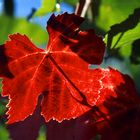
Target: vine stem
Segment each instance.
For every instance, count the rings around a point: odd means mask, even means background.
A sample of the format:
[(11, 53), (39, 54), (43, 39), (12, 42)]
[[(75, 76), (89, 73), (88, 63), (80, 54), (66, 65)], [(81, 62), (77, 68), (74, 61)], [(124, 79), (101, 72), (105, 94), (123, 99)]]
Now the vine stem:
[(78, 2), (76, 7), (75, 14), (80, 16), (83, 17), (84, 17), (91, 2), (91, 0), (79, 0), (79, 2)]

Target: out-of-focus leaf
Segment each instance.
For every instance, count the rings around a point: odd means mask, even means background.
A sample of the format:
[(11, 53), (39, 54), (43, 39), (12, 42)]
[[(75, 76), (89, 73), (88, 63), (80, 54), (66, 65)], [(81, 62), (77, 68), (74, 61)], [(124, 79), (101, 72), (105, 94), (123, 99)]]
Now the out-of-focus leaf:
[[(133, 77), (134, 77), (137, 89), (139, 91), (140, 91), (140, 84), (139, 85), (140, 75), (140, 70), (139, 72), (140, 68), (140, 64), (138, 65), (130, 64), (132, 65), (129, 65), (130, 72), (131, 72)], [(140, 92), (139, 92), (139, 96), (140, 94)]]
[(5, 110), (6, 110), (6, 107), (0, 103), (0, 115), (3, 115)]
[(9, 138), (9, 134), (7, 130), (4, 126), (0, 125), (0, 140), (8, 140)]
[(41, 126), (39, 133), (39, 135), (37, 139), (38, 140), (46, 140), (46, 130), (44, 126), (45, 125)]
[(132, 52), (130, 58), (131, 62), (134, 64), (140, 64), (140, 39), (138, 39), (134, 41), (132, 45)]
[[(0, 82), (0, 119), (3, 114), (4, 116), (4, 114), (6, 110), (5, 104), (6, 105), (7, 104), (7, 100), (6, 99), (1, 97), (1, 79)], [(0, 140), (1, 140), (1, 139), (0, 138)]]
[(2, 44), (6, 39), (7, 41), (7, 37), (9, 34), (18, 33), (25, 34), (29, 36), (35, 43), (39, 45), (40, 44), (46, 44), (47, 40), (48, 40), (48, 36), (45, 30), (42, 29), (39, 25), (32, 23), (30, 23), (24, 19), (20, 18), (13, 18), (5, 16), (0, 16), (0, 29), (1, 27), (0, 32), (1, 33), (0, 40), (0, 44)]
[(49, 13), (54, 11), (55, 9), (56, 4), (56, 0), (42, 0), (42, 4), (40, 8), (35, 12), (34, 16), (43, 16)]
[(138, 0), (129, 1), (127, 0), (102, 0), (101, 6), (100, 9), (100, 15), (98, 19), (97, 20), (97, 25), (106, 31), (109, 30), (110, 26), (114, 24), (118, 23), (124, 20), (128, 17), (128, 15), (132, 13), (134, 9), (140, 7), (140, 1)]
[(62, 0), (65, 2), (74, 6), (76, 6), (76, 5), (78, 1), (79, 0)]
[(1, 78), (0, 80), (0, 94), (1, 92), (1, 85), (2, 87)]

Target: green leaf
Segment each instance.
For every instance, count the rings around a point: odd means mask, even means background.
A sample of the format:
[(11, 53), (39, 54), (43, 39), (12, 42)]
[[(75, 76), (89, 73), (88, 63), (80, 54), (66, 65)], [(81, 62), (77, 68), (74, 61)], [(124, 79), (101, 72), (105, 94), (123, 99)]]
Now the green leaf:
[[(131, 30), (129, 30), (126, 32), (125, 33), (121, 40), (119, 41), (117, 46), (115, 47), (120, 47), (120, 51), (121, 55), (127, 57), (131, 55), (132, 45), (132, 44), (134, 41), (135, 40), (139, 38), (140, 38), (140, 22), (139, 25), (135, 28)], [(115, 37), (114, 41), (116, 39)]]
[[(139, 0), (128, 1), (126, 0), (102, 0), (101, 6), (100, 9), (100, 15), (97, 20), (97, 25), (101, 28), (106, 31), (109, 31), (105, 38), (107, 45), (109, 48), (114, 49), (119, 48), (120, 55), (124, 57), (127, 57), (131, 55), (132, 45), (133, 41), (139, 38), (140, 34), (140, 23), (138, 24), (140, 16), (140, 4)], [(107, 41), (107, 36), (109, 36), (109, 40), (111, 41)], [(110, 36), (112, 36), (111, 40), (110, 37)]]
[(0, 115), (3, 115), (6, 110), (6, 107), (0, 103)]
[(56, 0), (42, 0), (42, 3), (40, 8), (35, 12), (34, 16), (43, 16), (49, 13), (54, 11), (55, 9), (56, 4)]
[[(140, 37), (140, 22), (136, 27), (125, 32), (122, 36), (119, 41), (118, 40), (120, 36), (122, 34), (120, 33), (113, 37), (112, 43), (111, 46), (112, 50), (114, 48), (120, 48), (120, 50), (119, 50), (121, 55), (127, 57), (131, 55), (131, 50), (133, 41), (139, 39)], [(107, 44), (108, 35), (108, 33), (105, 37), (105, 41)], [(117, 42), (118, 41), (118, 44)]]
[(140, 64), (138, 65), (130, 64), (132, 65), (128, 65), (128, 67), (132, 75), (133, 79), (135, 79), (135, 83), (138, 91), (140, 91), (140, 83), (139, 85), (140, 81)]
[(76, 6), (76, 5), (78, 1), (79, 0), (62, 0), (65, 2), (71, 5)]
[(0, 126), (0, 140), (8, 140), (9, 138), (9, 134), (6, 128), (1, 125)]
[(119, 23), (124, 20), (128, 17), (128, 15), (132, 13), (134, 9), (140, 7), (140, 1), (138, 0), (102, 0), (101, 2), (100, 11), (100, 15), (97, 20), (97, 25), (106, 31), (108, 31), (111, 25), (112, 26), (114, 24)]
[(46, 130), (44, 125), (42, 126), (41, 127), (39, 133), (39, 135), (37, 139), (38, 140), (46, 140)]
[(24, 34), (25, 34), (30, 38), (31, 38), (32, 41), (38, 45), (46, 44), (46, 43), (48, 39), (48, 35), (46, 31), (42, 29), (40, 25), (32, 23), (29, 22), (22, 18), (15, 18), (4, 16), (0, 16), (0, 22), (1, 20), (0, 25), (1, 28), (0, 33), (1, 33), (0, 40), (0, 44), (2, 44), (6, 41), (9, 34), (19, 33)]

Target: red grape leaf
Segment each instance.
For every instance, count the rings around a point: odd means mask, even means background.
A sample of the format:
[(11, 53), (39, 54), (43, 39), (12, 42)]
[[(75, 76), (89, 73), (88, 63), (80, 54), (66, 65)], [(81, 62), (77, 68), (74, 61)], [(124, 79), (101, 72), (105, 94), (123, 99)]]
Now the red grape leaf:
[[(102, 140), (106, 140), (110, 139), (117, 140), (125, 140), (123, 139), (132, 140), (139, 140), (140, 138), (140, 126), (139, 128), (140, 120), (140, 99), (136, 91), (134, 84), (132, 80), (129, 76), (125, 75), (123, 77), (125, 83), (120, 84), (119, 86), (115, 88), (116, 94), (117, 92), (117, 98), (111, 97), (106, 100), (105, 100), (103, 105), (106, 110), (107, 111), (103, 113), (106, 117), (107, 115), (109, 119), (109, 123), (105, 122), (107, 124), (104, 124), (105, 126), (101, 133), (102, 135)], [(113, 80), (114, 78), (118, 76), (115, 74), (112, 79)]]
[(49, 21), (48, 22), (47, 30), (48, 30), (50, 38), (49, 41), (48, 50), (57, 51), (65, 50), (70, 49), (78, 55), (88, 63), (91, 64), (99, 64), (102, 62), (105, 49), (105, 45), (101, 37), (96, 36), (94, 30), (92, 29), (85, 31), (80, 31), (79, 26), (84, 20), (82, 17), (77, 16), (73, 14), (70, 15), (66, 13), (64, 13), (62, 17), (62, 15), (58, 15), (56, 18), (53, 14), (51, 17)]
[[(87, 61), (93, 58), (96, 59), (95, 52), (102, 57), (98, 60), (99, 56), (97, 56), (97, 60), (98, 61), (94, 60), (95, 63), (100, 63), (103, 57), (104, 49), (105, 48), (101, 38), (97, 37), (92, 30), (87, 31), (83, 32), (79, 31), (78, 27), (83, 19), (79, 17), (78, 21), (74, 20), (78, 17), (73, 14), (70, 15), (66, 13), (56, 17), (53, 14), (48, 23), (48, 29), (50, 36), (50, 40), (46, 51), (38, 48), (34, 46), (28, 38), (19, 34), (9, 35), (10, 40), (0, 47), (2, 57), (1, 70), (0, 76), (3, 77), (3, 88), (2, 96), (9, 96), (9, 101), (8, 105), (9, 109), (7, 113), (9, 115), (9, 119), (8, 123), (11, 123), (23, 120), (28, 116), (32, 114), (36, 106), (39, 95), (43, 93), (44, 97), (42, 103), (42, 114), (46, 121), (53, 119), (60, 121), (77, 117), (90, 109), (87, 105), (95, 105), (99, 96), (100, 88), (102, 87), (100, 81), (99, 81), (103, 76), (104, 71), (100, 69), (94, 70), (89, 70)], [(91, 50), (92, 53), (87, 57), (81, 54), (87, 52), (86, 48)], [(89, 43), (87, 39), (93, 37), (93, 41)], [(102, 50), (100, 55), (97, 50), (96, 47)], [(93, 84), (90, 84), (93, 80), (97, 81)], [(67, 31), (69, 30), (68, 35), (66, 37)], [(66, 27), (67, 23), (71, 23)], [(72, 49), (76, 46), (76, 50)], [(12, 73), (12, 77), (8, 75)], [(7, 73), (4, 72), (6, 68)], [(97, 41), (100, 43), (94, 43)], [(83, 42), (82, 46), (80, 42)]]
[(101, 102), (97, 102), (96, 104), (97, 105), (92, 107), (92, 109), (83, 115), (79, 117), (74, 120), (69, 121), (65, 121), (61, 123), (60, 124), (54, 121), (48, 123), (47, 134), (47, 135), (50, 140), (69, 139), (73, 140), (77, 139), (84, 140), (89, 140), (97, 135), (101, 135), (101, 139), (104, 140), (122, 140), (126, 139), (131, 140), (139, 140), (140, 138), (140, 130), (139, 126), (140, 122), (140, 101), (138, 96), (133, 82), (131, 78), (127, 75), (122, 74), (118, 71), (110, 68), (105, 70), (104, 71), (104, 76), (101, 80), (102, 86), (103, 87), (100, 91), (101, 96), (99, 100)]
[[(95, 133), (101, 135), (101, 140), (125, 140), (123, 139), (132, 140), (139, 140), (140, 138), (140, 126), (139, 128), (140, 120), (140, 99), (135, 88), (135, 86), (132, 80), (128, 75), (124, 75), (117, 71), (112, 69), (110, 69), (110, 73), (107, 75), (102, 79), (103, 87), (100, 91), (104, 101), (95, 108), (93, 114), (93, 118), (90, 117), (89, 122), (89, 126), (90, 124), (92, 128), (93, 126), (93, 132), (97, 132)], [(96, 117), (95, 115), (95, 111), (97, 115)], [(102, 98), (100, 98), (101, 102)]]

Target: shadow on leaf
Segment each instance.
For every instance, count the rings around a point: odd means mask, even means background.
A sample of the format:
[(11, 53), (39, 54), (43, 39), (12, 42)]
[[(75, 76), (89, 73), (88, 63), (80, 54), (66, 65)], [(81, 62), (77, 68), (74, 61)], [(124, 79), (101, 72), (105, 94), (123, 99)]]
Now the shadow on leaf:
[[(134, 14), (129, 15), (129, 17), (120, 23), (118, 24), (114, 24), (116, 25), (111, 26), (111, 28), (108, 32), (107, 45), (107, 46), (110, 50), (110, 48), (115, 48), (120, 40), (127, 31), (136, 27), (140, 20), (140, 8), (136, 8), (133, 13)], [(112, 42), (114, 37), (118, 34), (121, 33), (117, 41), (115, 42), (114, 46), (112, 46)]]
[(4, 77), (13, 78), (14, 77), (12, 73), (10, 71), (8, 67), (8, 63), (9, 59), (6, 55), (5, 52), (5, 47), (2, 47), (5, 45), (0, 45), (0, 77)]

